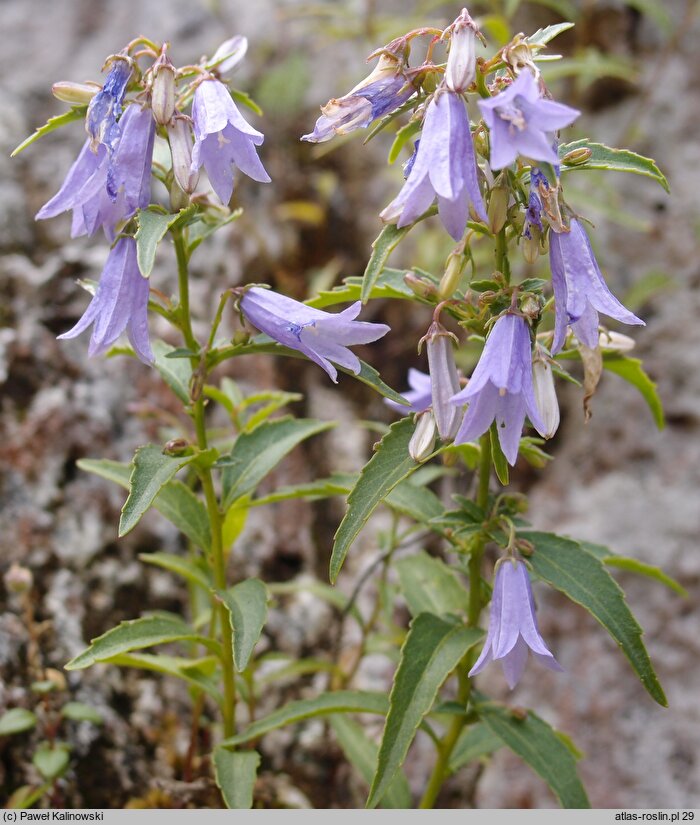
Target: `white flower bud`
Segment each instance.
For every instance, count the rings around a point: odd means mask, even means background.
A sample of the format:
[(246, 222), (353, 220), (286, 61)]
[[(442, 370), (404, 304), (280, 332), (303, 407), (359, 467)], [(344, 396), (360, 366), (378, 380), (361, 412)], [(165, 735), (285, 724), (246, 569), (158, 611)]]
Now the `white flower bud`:
[(409, 454), (414, 461), (421, 462), (425, 460), (433, 452), (436, 435), (436, 424), (431, 410), (418, 414), (416, 428), (410, 440), (408, 447)]
[(80, 83), (65, 81), (60, 81), (53, 84), (52, 89), (52, 94), (61, 101), (73, 104), (88, 104), (92, 99), (101, 89), (100, 85), (92, 82)]
[(245, 56), (248, 46), (248, 42), (247, 38), (241, 35), (236, 35), (220, 45), (209, 62), (208, 65), (214, 68), (220, 77), (226, 77)]
[(538, 355), (535, 359), (533, 365), (533, 386), (536, 405), (545, 427), (545, 432), (539, 433), (545, 438), (549, 439), (555, 434), (560, 422), (560, 413), (555, 388), (553, 372), (550, 364)]
[(171, 120), (175, 111), (176, 88), (175, 79), (175, 69), (172, 63), (164, 54), (154, 63), (153, 74), (153, 80), (151, 92), (151, 106), (156, 122), (161, 125), (167, 125)]
[(452, 25), (451, 30), (450, 45), (444, 79), (448, 89), (457, 93), (465, 92), (475, 78), (476, 66), (476, 56), (477, 28), (466, 9), (463, 9), (461, 14)]
[(173, 174), (177, 183), (184, 192), (191, 194), (196, 187), (199, 179), (199, 171), (192, 172), (191, 166), (192, 162), (192, 134), (189, 122), (186, 118), (175, 116), (167, 126), (168, 138), (171, 150)]
[(628, 336), (614, 331), (602, 330), (599, 335), (599, 346), (604, 349), (609, 350), (613, 350), (619, 352), (627, 352), (633, 349), (636, 343), (635, 340)]
[(439, 434), (443, 440), (452, 440), (456, 434), (461, 421), (461, 410), (450, 403), (450, 399), (461, 390), (454, 358), (453, 345), (455, 337), (438, 322), (434, 322), (425, 336), (432, 390), (432, 402), (433, 412)]

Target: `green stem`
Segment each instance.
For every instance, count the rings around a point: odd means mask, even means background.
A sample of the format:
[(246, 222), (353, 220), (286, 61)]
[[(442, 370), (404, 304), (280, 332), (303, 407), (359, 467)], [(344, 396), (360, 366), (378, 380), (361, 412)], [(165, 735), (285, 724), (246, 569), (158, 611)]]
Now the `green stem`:
[[(213, 596), (212, 601), (213, 615), (217, 616), (221, 631), (222, 649), (221, 659), (224, 688), (222, 712), (224, 737), (229, 737), (235, 734), (235, 718), (236, 696), (231, 625), (226, 607)], [(211, 550), (210, 561), (214, 576), (215, 590), (223, 590), (227, 587), (225, 557), (223, 543), (223, 518), (215, 490), (211, 468), (206, 466), (199, 469), (199, 473), (211, 528)], [(192, 330), (189, 300), (188, 257), (184, 237), (180, 231), (173, 234), (177, 259), (179, 292), (179, 322), (187, 347), (197, 353), (200, 348)], [(208, 449), (208, 442), (205, 418), (205, 400), (199, 390), (192, 401), (190, 412), (194, 424), (198, 448), (202, 453)], [(191, 359), (194, 374), (205, 367), (196, 356)], [(215, 639), (217, 622), (212, 622), (211, 634)], [(202, 375), (202, 382), (207, 378)]]
[[(443, 784), (449, 773), (449, 764), (450, 758), (462, 732), (468, 721), (464, 714), (454, 716), (446, 733), (437, 746), (438, 751), (437, 759), (419, 807), (423, 809), (432, 809), (436, 801)], [(477, 627), (482, 607), (481, 600), (481, 563), (486, 542), (485, 537), (479, 536), (473, 544), (469, 561), (469, 593), (468, 626)], [(485, 513), (488, 506), (489, 486), (491, 470), (491, 451), (489, 434), (487, 432), (480, 440), (481, 451), (476, 499), (476, 504)], [(457, 702), (462, 708), (466, 709), (471, 694), (471, 683), (468, 673), (472, 666), (474, 653), (471, 649), (457, 666), (458, 687)]]
[(496, 247), (495, 252), (496, 264), (496, 269), (502, 273), (507, 283), (510, 284), (510, 266), (507, 251), (506, 227), (503, 227), (496, 236)]

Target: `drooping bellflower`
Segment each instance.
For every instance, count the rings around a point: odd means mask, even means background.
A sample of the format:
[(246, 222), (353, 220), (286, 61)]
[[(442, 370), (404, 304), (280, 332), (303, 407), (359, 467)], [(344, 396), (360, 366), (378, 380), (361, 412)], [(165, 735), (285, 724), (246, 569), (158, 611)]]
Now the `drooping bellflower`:
[(461, 238), (465, 229), (471, 204), (481, 220), (487, 224), (488, 220), (478, 182), (477, 167), (468, 117), (462, 96), (441, 87), (427, 106), (420, 142), (410, 172), (400, 193), (381, 213), (382, 219), (388, 222), (396, 221), (398, 227), (407, 226), (419, 218), (437, 197), (439, 216), (448, 233), (457, 241)]
[(455, 336), (450, 333), (438, 322), (434, 321), (425, 337), (431, 383), (432, 408), (439, 435), (444, 441), (453, 439), (458, 429), (461, 419), (461, 410), (450, 403), (450, 399), (459, 391), (459, 379), (454, 358), (454, 346)]
[(402, 71), (400, 61), (391, 55), (382, 55), (375, 69), (349, 92), (341, 98), (329, 100), (327, 104), (321, 107), (322, 114), (316, 122), (313, 132), (302, 136), (301, 140), (315, 143), (324, 142), (338, 135), (343, 135), (367, 126), (373, 121), (396, 109), (408, 100), (415, 90)]
[(204, 166), (214, 191), (224, 204), (229, 204), (233, 190), (233, 172), (234, 166), (257, 182), (271, 182), (257, 154), (256, 147), (263, 143), (264, 136), (245, 120), (236, 106), (227, 87), (213, 77), (208, 77), (197, 86), (192, 105), (192, 115), (195, 140), (192, 156), (191, 173), (197, 173)]
[(558, 671), (563, 670), (547, 647), (539, 632), (529, 576), (524, 562), (518, 559), (501, 559), (497, 566), (490, 611), (490, 618), (487, 636), (481, 655), (469, 673), (470, 677), (480, 672), (492, 661), (500, 660), (507, 683), (512, 690), (523, 675), (529, 648), (539, 663), (551, 670)]
[(513, 466), (517, 458), (520, 438), (526, 414), (537, 431), (544, 436), (546, 429), (536, 404), (533, 388), (531, 347), (529, 326), (523, 317), (508, 312), (494, 324), (474, 372), (465, 389), (453, 396), (451, 403), (458, 406), (469, 404), (455, 441), (455, 445), (476, 440), (489, 429), (492, 422), (496, 421), (500, 445), (509, 463)]
[(587, 347), (594, 348), (599, 344), (599, 312), (627, 324), (644, 325), (643, 321), (623, 306), (609, 290), (601, 273), (586, 233), (577, 219), (571, 219), (569, 232), (550, 232), (550, 261), (555, 302), (555, 327), (552, 355), (560, 351), (566, 339), (566, 328), (569, 324), (577, 338)]
[(132, 61), (125, 56), (118, 55), (111, 59), (111, 66), (103, 87), (90, 101), (87, 112), (86, 121), (86, 130), (90, 138), (90, 144), (93, 152), (97, 152), (99, 145), (104, 145), (110, 154), (114, 151), (121, 133), (121, 127), (118, 121), (122, 111), (122, 106), (128, 83), (132, 73)]
[(510, 86), (492, 98), (477, 101), (490, 132), (490, 165), (495, 171), (504, 168), (513, 163), (518, 155), (557, 165), (558, 157), (553, 145), (555, 131), (570, 125), (581, 113), (576, 109), (541, 97), (538, 82), (529, 70), (524, 69)]
[(154, 359), (149, 339), (147, 312), (149, 289), (148, 280), (143, 277), (138, 268), (135, 239), (129, 237), (121, 237), (110, 252), (95, 294), (82, 317), (72, 329), (58, 336), (59, 339), (71, 339), (76, 337), (93, 325), (88, 354), (92, 356), (105, 352), (125, 331), (139, 359), (150, 364)]
[(475, 78), (476, 70), (476, 59), (477, 27), (465, 7), (460, 14), (449, 28), (450, 34), (450, 44), (445, 73), (445, 83), (448, 89), (455, 92), (465, 92)]
[(385, 398), (384, 403), (396, 411), (404, 415), (411, 413), (419, 413), (428, 409), (432, 403), (432, 387), (430, 375), (414, 368), (409, 368), (408, 373), (408, 382), (411, 389), (403, 394), (404, 399), (410, 403), (406, 406)]
[(118, 226), (130, 218), (138, 208), (145, 208), (150, 201), (150, 178), (155, 129), (155, 124), (150, 111), (134, 104), (127, 107), (120, 121), (121, 134), (111, 158), (104, 146), (99, 146), (96, 155), (91, 150), (88, 138), (57, 194), (46, 203), (36, 215), (36, 219), (47, 219), (69, 210), (73, 212), (71, 236), (75, 237), (85, 234), (91, 235), (101, 227), (110, 240), (115, 239)]
[(387, 333), (390, 328), (384, 324), (354, 321), (362, 308), (359, 301), (340, 313), (331, 313), (316, 309), (268, 289), (254, 287), (246, 291), (240, 302), (241, 310), (250, 323), (282, 345), (299, 351), (324, 369), (333, 381), (337, 384), (337, 371), (331, 361), (357, 374), (361, 368), (360, 360), (347, 348), (353, 345), (373, 342)]

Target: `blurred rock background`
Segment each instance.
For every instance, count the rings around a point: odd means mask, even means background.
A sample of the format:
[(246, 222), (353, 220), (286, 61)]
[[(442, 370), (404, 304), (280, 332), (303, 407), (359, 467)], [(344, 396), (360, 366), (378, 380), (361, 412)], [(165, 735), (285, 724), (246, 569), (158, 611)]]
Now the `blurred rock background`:
[[(377, 215), (400, 184), (400, 170), (386, 166), (389, 134), (363, 148), (361, 136), (315, 147), (296, 140), (313, 126), (319, 104), (348, 90), (367, 73), (364, 58), (373, 48), (416, 25), (447, 25), (460, 7), (426, 0), (336, 3), (137, 0), (3, 0), (0, 94), (0, 573), (17, 561), (34, 571), (36, 617), (47, 624), (40, 645), (43, 666), (59, 668), (91, 638), (145, 607), (180, 610), (186, 596), (169, 575), (141, 565), (138, 552), (178, 549), (178, 535), (159, 515), (150, 516), (125, 540), (115, 540), (122, 492), (75, 469), (75, 459), (86, 456), (128, 460), (137, 445), (158, 439), (165, 417), (179, 412), (154, 373), (122, 359), (87, 360), (85, 340), (58, 343), (54, 337), (74, 324), (88, 301), (76, 278), (97, 278), (107, 251), (103, 239), (69, 241), (67, 218), (35, 224), (32, 216), (59, 185), (83, 140), (79, 123), (44, 139), (10, 162), (8, 153), (33, 129), (64, 107), (49, 94), (54, 81), (98, 79), (103, 59), (138, 34), (171, 41), (175, 63), (193, 62), (236, 32), (248, 35), (251, 50), (235, 82), (262, 104), (263, 157), (274, 183), (266, 188), (243, 179), (233, 197), (246, 214), (194, 256), (193, 307), (199, 317), (211, 317), (220, 288), (246, 280), (266, 281), (299, 298), (344, 276), (361, 274), (379, 226)], [(540, 593), (542, 630), (567, 672), (557, 676), (530, 668), (510, 702), (533, 706), (545, 719), (570, 734), (585, 754), (580, 769), (594, 807), (697, 807), (700, 803), (700, 621), (698, 617), (700, 501), (700, 223), (697, 193), (700, 186), (698, 13), (692, 0), (658, 3), (606, 0), (473, 4), (493, 41), (510, 36), (499, 13), (517, 7), (509, 32), (529, 31), (574, 15), (578, 26), (552, 44), (568, 58), (548, 74), (558, 97), (583, 109), (577, 133), (654, 156), (672, 184), (670, 197), (651, 181), (633, 176), (571, 173), (565, 184), (569, 202), (595, 222), (594, 243), (612, 288), (648, 321), (634, 338), (666, 406), (667, 428), (658, 433), (641, 397), (615, 375), (605, 375), (585, 427), (576, 387), (560, 386), (564, 422), (552, 445), (555, 459), (546, 471), (519, 470), (514, 484), (532, 495), (531, 519), (536, 526), (595, 541), (664, 568), (690, 591), (686, 600), (650, 580), (620, 575), (669, 699), (666, 711), (653, 704), (612, 642), (584, 612), (552, 594)], [(186, 692), (168, 679), (109, 668), (68, 674), (68, 693), (99, 708), (106, 722), (100, 727), (71, 723), (75, 764), (53, 804), (93, 807), (189, 804), (179, 781), (188, 740)], [(274, 477), (275, 486), (361, 466), (374, 438), (359, 422), (372, 417), (389, 420), (380, 400), (348, 378), (335, 390), (320, 370), (295, 361), (278, 366), (266, 360), (236, 363), (229, 373), (246, 388), (275, 384), (307, 395), (293, 410), (343, 422), (326, 440), (293, 454)], [(287, 504), (251, 514), (231, 569), (232, 577), (256, 574), (271, 582), (326, 574), (330, 543), (343, 503), (327, 506)], [(361, 806), (363, 786), (327, 738), (322, 723), (310, 723), (269, 737), (257, 793), (271, 805)], [(448, 784), (440, 803), (451, 806), (542, 807), (556, 804), (543, 783), (514, 757), (501, 750), (484, 768), (476, 793), (463, 772)], [(319, 600), (287, 596), (272, 614), (264, 643), (298, 656), (330, 648), (337, 616)], [(394, 332), (365, 354), (393, 387), (402, 388), (408, 366), (419, 366), (414, 345), (427, 326), (426, 315), (377, 301), (362, 317), (389, 322)], [(0, 709), (24, 703), (28, 678), (28, 630), (14, 600), (0, 588)], [(36, 777), (27, 759), (29, 736), (0, 740), (0, 797)], [(435, 228), (393, 261), (437, 271), (450, 246)], [(370, 529), (353, 549), (339, 586), (347, 591), (378, 550)], [(405, 769), (418, 790), (425, 780), (430, 753), (419, 738)], [(394, 664), (377, 656), (360, 673), (368, 687), (385, 688)], [(166, 293), (174, 288), (174, 255), (163, 247), (152, 280)], [(276, 687), (270, 704), (286, 701), (323, 684), (310, 679)], [(483, 677), (487, 688), (506, 699), (502, 678), (495, 670)]]

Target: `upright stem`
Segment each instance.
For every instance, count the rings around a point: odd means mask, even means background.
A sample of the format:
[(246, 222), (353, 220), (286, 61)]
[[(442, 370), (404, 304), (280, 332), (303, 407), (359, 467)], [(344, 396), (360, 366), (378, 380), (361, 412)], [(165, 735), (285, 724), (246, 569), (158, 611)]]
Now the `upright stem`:
[[(464, 714), (454, 716), (448, 730), (438, 744), (438, 753), (436, 763), (419, 806), (425, 810), (433, 807), (444, 782), (449, 772), (449, 759), (466, 724), (466, 718)], [(481, 610), (481, 565), (486, 539), (480, 535), (473, 544), (469, 561), (469, 590), (468, 625), (475, 628), (478, 624)], [(481, 452), (478, 475), (478, 484), (476, 496), (476, 503), (483, 512), (487, 511), (491, 465), (491, 449), (489, 432), (480, 439)], [(460, 662), (456, 670), (459, 682), (457, 700), (459, 706), (466, 710), (471, 691), (471, 683), (468, 674), (473, 662), (473, 651), (470, 650)]]
[[(220, 601), (212, 598), (212, 608), (220, 626), (222, 646), (221, 659), (223, 674), (224, 697), (222, 711), (224, 736), (229, 737), (235, 734), (235, 718), (236, 696), (233, 655), (232, 634), (228, 611)], [(227, 586), (223, 540), (223, 519), (214, 486), (211, 468), (204, 466), (199, 469), (211, 530), (211, 553), (210, 558), (216, 590), (223, 590)], [(194, 352), (199, 352), (199, 346), (192, 329), (189, 301), (188, 256), (182, 232), (174, 233), (178, 270), (180, 325), (187, 347)], [(209, 448), (206, 429), (204, 400), (201, 391), (195, 391), (190, 412), (193, 420), (199, 451), (204, 452)], [(198, 357), (191, 358), (193, 370), (203, 369)], [(212, 637), (216, 636), (217, 622), (213, 621), (211, 625)]]

